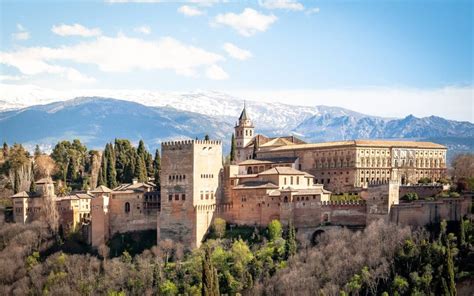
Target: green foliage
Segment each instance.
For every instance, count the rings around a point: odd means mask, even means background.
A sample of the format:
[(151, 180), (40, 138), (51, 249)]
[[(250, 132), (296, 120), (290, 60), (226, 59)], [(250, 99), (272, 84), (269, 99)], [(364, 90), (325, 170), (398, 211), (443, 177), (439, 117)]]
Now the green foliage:
[(156, 149), (155, 153), (155, 157), (153, 161), (154, 177), (154, 183), (159, 187), (161, 182), (160, 181), (161, 162), (161, 159), (159, 149)]
[(268, 232), (270, 241), (271, 240), (275, 240), (282, 237), (282, 228), (281, 223), (277, 220), (273, 220), (269, 223), (268, 228)]
[(236, 149), (236, 142), (234, 133), (232, 133), (231, 144), (230, 157), (230, 161), (233, 162), (237, 159), (235, 157)]
[(418, 184), (427, 184), (432, 183), (432, 179), (431, 179), (427, 177), (422, 177), (424, 178), (420, 178), (418, 181)]
[(296, 254), (297, 250), (296, 233), (296, 231), (292, 222), (290, 221), (288, 229), (288, 236), (286, 240), (285, 247), (286, 254), (286, 258), (288, 258)]
[(414, 192), (410, 192), (406, 194), (400, 199), (404, 200), (409, 201), (414, 201), (419, 199), (418, 194)]
[(85, 166), (88, 158), (87, 147), (81, 143), (79, 139), (74, 139), (72, 143), (68, 141), (62, 141), (56, 144), (51, 155), (52, 159), (55, 161), (58, 168), (56, 178), (60, 179), (66, 183), (72, 184), (72, 187), (79, 189), (82, 187), (82, 179), (85, 173)]
[(361, 200), (360, 196), (357, 194), (344, 193), (342, 194), (331, 194), (330, 199), (332, 201), (354, 201)]
[(140, 231), (121, 233), (117, 233), (109, 240), (107, 244), (110, 249), (110, 256), (115, 257), (120, 256), (125, 250), (132, 255), (135, 255), (140, 253), (147, 249), (152, 248), (156, 243), (157, 235), (156, 230), (143, 230), (145, 231)]
[(169, 280), (167, 280), (160, 285), (160, 289), (161, 295), (172, 296), (177, 295), (178, 293), (178, 289), (174, 283)]
[(124, 251), (121, 256), (121, 259), (123, 263), (130, 263), (132, 262), (132, 258), (130, 254), (126, 251)]
[(212, 224), (212, 231), (216, 238), (222, 238), (225, 236), (226, 230), (226, 222), (224, 219), (220, 218), (215, 218)]
[(211, 258), (211, 252), (209, 246), (205, 245), (204, 248), (204, 256), (202, 260), (202, 295), (207, 296), (220, 296), (219, 289), (219, 283), (217, 274), (217, 270), (214, 267)]
[(26, 262), (26, 266), (28, 270), (29, 270), (35, 266), (39, 263), (40, 255), (38, 251), (34, 252), (30, 255), (27, 257)]
[(397, 275), (396, 275), (392, 283), (392, 288), (394, 292), (394, 295), (404, 295), (406, 291), (407, 291), (409, 287), (409, 283), (408, 282), (404, 277)]

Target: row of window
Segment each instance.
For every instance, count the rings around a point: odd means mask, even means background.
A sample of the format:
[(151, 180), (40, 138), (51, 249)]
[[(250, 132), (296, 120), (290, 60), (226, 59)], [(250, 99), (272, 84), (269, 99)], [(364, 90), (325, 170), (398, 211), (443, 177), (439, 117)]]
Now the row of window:
[(205, 200), (212, 199), (210, 200), (214, 199), (214, 192), (210, 191), (212, 192), (206, 191), (205, 193), (201, 191), (200, 195), (200, 199), (202, 200), (207, 199)]
[(201, 178), (214, 178), (214, 175), (212, 174), (201, 174)]
[(168, 201), (172, 201), (174, 196), (174, 200), (177, 201), (181, 200), (184, 201), (186, 200), (186, 194), (182, 193), (183, 194), (176, 193), (174, 194), (169, 194), (168, 197)]
[[(245, 136), (252, 136), (253, 132), (254, 131), (250, 130), (246, 129), (245, 132)], [(237, 129), (236, 134), (236, 136), (243, 136), (243, 131), (238, 131)]]
[(169, 175), (169, 179), (170, 181), (179, 180), (179, 181), (184, 180), (186, 179), (186, 175)]
[[(337, 171), (336, 171), (332, 173), (333, 175), (337, 175), (338, 173)], [(321, 175), (325, 175), (325, 172), (321, 172)], [(327, 172), (328, 175), (331, 175), (331, 173), (332, 172)], [(343, 173), (342, 171), (340, 172), (339, 173), (341, 176)], [(349, 171), (346, 171), (346, 174), (349, 174)]]

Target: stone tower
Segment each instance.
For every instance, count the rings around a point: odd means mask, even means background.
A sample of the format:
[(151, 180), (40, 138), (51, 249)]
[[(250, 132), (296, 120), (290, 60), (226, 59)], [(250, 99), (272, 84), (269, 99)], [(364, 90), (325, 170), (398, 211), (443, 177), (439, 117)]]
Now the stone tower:
[(216, 207), (216, 202), (220, 197), (221, 190), (222, 156), (222, 142), (213, 140), (187, 140), (183, 141), (166, 142), (161, 145), (162, 152), (161, 169), (161, 210), (159, 214), (157, 229), (158, 241), (169, 238), (175, 241), (179, 241), (189, 248), (199, 247), (212, 221)]
[(240, 162), (246, 159), (245, 147), (251, 142), (254, 137), (254, 127), (252, 122), (247, 113), (246, 106), (245, 104), (244, 107), (239, 118), (239, 120), (235, 127), (235, 136), (237, 152), (237, 161)]

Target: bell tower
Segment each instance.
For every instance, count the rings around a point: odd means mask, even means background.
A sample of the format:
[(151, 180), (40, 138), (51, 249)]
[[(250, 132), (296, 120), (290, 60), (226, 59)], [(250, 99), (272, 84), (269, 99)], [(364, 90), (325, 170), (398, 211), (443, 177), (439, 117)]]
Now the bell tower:
[(254, 127), (252, 122), (248, 116), (247, 113), (246, 109), (246, 105), (244, 102), (244, 107), (239, 118), (239, 120), (235, 127), (235, 133), (236, 145), (237, 149), (242, 148), (243, 148), (253, 139), (254, 135)]

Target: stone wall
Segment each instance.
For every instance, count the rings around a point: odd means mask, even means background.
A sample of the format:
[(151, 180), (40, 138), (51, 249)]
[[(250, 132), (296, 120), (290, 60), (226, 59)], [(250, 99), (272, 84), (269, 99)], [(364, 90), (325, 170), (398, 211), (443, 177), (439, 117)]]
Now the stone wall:
[(443, 185), (439, 184), (441, 185), (418, 185), (404, 186), (400, 186), (400, 197), (402, 197), (408, 193), (416, 193), (420, 199), (434, 196), (442, 192), (444, 189)]
[(443, 220), (452, 221), (458, 221), (460, 218), (469, 213), (471, 204), (472, 197), (468, 196), (460, 198), (451, 198), (441, 199), (434, 201), (418, 201), (396, 205), (392, 207), (389, 218), (391, 222), (402, 225), (423, 226), (433, 223), (437, 223)]

